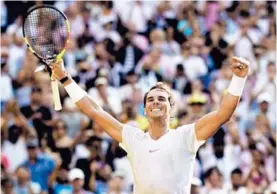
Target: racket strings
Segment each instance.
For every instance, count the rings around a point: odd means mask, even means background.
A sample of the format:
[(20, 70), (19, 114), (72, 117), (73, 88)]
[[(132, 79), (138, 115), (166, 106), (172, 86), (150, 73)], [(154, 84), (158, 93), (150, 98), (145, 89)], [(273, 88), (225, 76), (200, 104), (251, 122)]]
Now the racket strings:
[(38, 55), (44, 59), (52, 58), (59, 54), (64, 48), (66, 44), (66, 40), (68, 35), (67, 30), (66, 20), (61, 13), (54, 9), (47, 7), (43, 7), (45, 8), (40, 8), (32, 11), (27, 17), (24, 24), (24, 28), (25, 36), (29, 42), (31, 46)]

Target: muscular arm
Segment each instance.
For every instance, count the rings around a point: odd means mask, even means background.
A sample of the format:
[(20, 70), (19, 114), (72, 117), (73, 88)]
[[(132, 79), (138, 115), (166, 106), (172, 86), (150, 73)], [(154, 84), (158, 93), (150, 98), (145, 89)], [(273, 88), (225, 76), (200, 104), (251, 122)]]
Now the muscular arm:
[(247, 77), (249, 67), (249, 62), (244, 59), (236, 57), (233, 57), (231, 63), (231, 68), (234, 75), (233, 76), (232, 80), (228, 89), (228, 93), (224, 96), (220, 106), (218, 110), (206, 115), (197, 121), (195, 127), (195, 133), (198, 140), (205, 140), (212, 136), (219, 128), (222, 125), (228, 121), (231, 117), (235, 110), (238, 103), (243, 90), (244, 85)]
[[(122, 142), (122, 129), (123, 125), (100, 107), (95, 101), (88, 96), (86, 96), (79, 100), (76, 104), (79, 109), (91, 119), (95, 121), (98, 124), (113, 138), (118, 142)], [(64, 84), (64, 86), (66, 86), (73, 82), (73, 81), (70, 77)]]
[(205, 140), (212, 136), (220, 127), (222, 125), (228, 121), (231, 117), (235, 110), (239, 100), (239, 96), (234, 96), (228, 93), (223, 97), (223, 99), (219, 108), (217, 111), (214, 111), (204, 116), (196, 122), (195, 129), (195, 133), (198, 140)]

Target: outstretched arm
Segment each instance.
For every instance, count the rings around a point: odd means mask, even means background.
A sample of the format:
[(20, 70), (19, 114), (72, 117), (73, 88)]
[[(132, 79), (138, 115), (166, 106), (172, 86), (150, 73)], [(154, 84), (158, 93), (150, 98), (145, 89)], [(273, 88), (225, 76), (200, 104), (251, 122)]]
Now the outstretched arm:
[(62, 62), (52, 64), (51, 66), (53, 72), (58, 80), (60, 80), (63, 78), (68, 77), (67, 81), (64, 82), (63, 85), (65, 89), (73, 101), (75, 102), (79, 109), (91, 119), (93, 120), (103, 128), (108, 134), (118, 142), (122, 142), (122, 129), (123, 125), (109, 114), (105, 111), (92, 99), (91, 99), (83, 89), (79, 87), (63, 68), (63, 62), (61, 61)]
[(248, 71), (249, 67), (249, 62), (244, 59), (236, 57), (233, 57), (231, 66), (233, 74), (234, 74), (226, 95), (224, 95), (223, 99), (220, 106), (218, 110), (210, 113), (204, 116), (196, 122), (195, 129), (195, 133), (198, 140), (205, 140), (212, 136), (220, 127), (230, 119), (234, 112), (238, 103), (243, 90), (244, 85), (247, 78)]

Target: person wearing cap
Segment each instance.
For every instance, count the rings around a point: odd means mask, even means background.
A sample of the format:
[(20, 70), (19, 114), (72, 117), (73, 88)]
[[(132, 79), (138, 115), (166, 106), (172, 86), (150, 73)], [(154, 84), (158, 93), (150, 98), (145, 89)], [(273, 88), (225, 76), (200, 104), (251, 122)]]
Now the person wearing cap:
[(87, 191), (83, 189), (84, 185), (85, 174), (84, 173), (81, 169), (75, 168), (73, 169), (71, 169), (68, 174), (68, 179), (72, 187), (72, 194), (92, 194), (92, 192), (88, 191)]
[(55, 166), (55, 163), (53, 159), (45, 155), (40, 154), (39, 151), (39, 143), (37, 138), (31, 138), (27, 141), (26, 146), (27, 146), (28, 158), (21, 166), (24, 167), (30, 171), (31, 177), (31, 181), (36, 182), (40, 185), (42, 192), (47, 192), (48, 188), (48, 179), (51, 174), (54, 170)]
[(273, 101), (273, 96), (272, 96), (267, 92), (263, 92), (257, 96), (257, 101), (259, 109), (258, 111), (251, 111), (249, 116), (247, 124), (248, 126), (249, 127), (253, 125), (258, 115), (264, 115), (269, 121), (269, 125), (272, 129), (276, 129), (276, 114), (275, 105), (274, 107), (272, 103)]
[(95, 88), (91, 88), (88, 92), (90, 96), (94, 99), (101, 105), (107, 110), (116, 115), (121, 113), (122, 111), (122, 107), (120, 97), (119, 95), (113, 95), (117, 92), (115, 88), (111, 87), (108, 85), (108, 81), (106, 77), (98, 77), (95, 81)]
[(186, 123), (195, 121), (196, 120), (200, 118), (206, 114), (207, 104), (208, 100), (206, 96), (202, 94), (193, 94), (193, 95), (189, 97), (187, 101), (188, 107), (188, 114), (185, 118), (184, 120)]
[(249, 62), (243, 58), (233, 57), (231, 63), (231, 68), (233, 73), (233, 77), (228, 88), (228, 92), (222, 98), (221, 104), (217, 110), (206, 115), (190, 124), (183, 125), (172, 131), (169, 126), (171, 117), (171, 112), (174, 107), (174, 101), (172, 98), (172, 94), (168, 86), (160, 82), (156, 83), (144, 96), (144, 110), (149, 123), (148, 131), (144, 132), (140, 129), (120, 122), (114, 118), (99, 106), (93, 98), (88, 97), (88, 94), (78, 84), (77, 85), (63, 68), (63, 62), (61, 61), (50, 65), (56, 78), (62, 82), (66, 91), (82, 112), (97, 123), (113, 138), (122, 144), (122, 146), (126, 151), (132, 167), (134, 176), (134, 193), (139, 194), (147, 194), (145, 193), (158, 194), (165, 193), (186, 194), (190, 194), (191, 181), (193, 173), (193, 168), (197, 152), (199, 148), (204, 142), (215, 134), (219, 128), (231, 118), (236, 108), (243, 91), (248, 74)]

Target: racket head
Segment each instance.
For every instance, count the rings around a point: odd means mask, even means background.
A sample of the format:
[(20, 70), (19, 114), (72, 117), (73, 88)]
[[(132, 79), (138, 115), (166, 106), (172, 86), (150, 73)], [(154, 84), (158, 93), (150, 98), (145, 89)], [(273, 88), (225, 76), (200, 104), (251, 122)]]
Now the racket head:
[(24, 18), (23, 23), (23, 33), (24, 39), (30, 51), (40, 59), (47, 64), (53, 60), (62, 58), (63, 55), (69, 43), (70, 37), (70, 26), (66, 16), (61, 11), (54, 7), (49, 5), (42, 5), (38, 6), (35, 6), (29, 9)]

